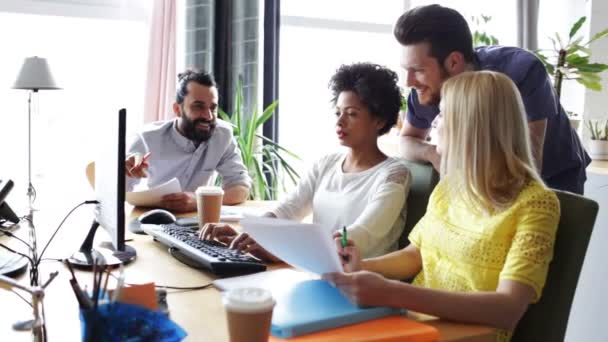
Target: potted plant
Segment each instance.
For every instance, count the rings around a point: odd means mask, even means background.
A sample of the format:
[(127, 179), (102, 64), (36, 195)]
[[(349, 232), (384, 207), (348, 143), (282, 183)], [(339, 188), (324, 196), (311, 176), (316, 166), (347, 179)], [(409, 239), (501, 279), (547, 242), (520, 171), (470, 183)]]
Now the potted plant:
[[(604, 37), (608, 36), (608, 29), (603, 30), (584, 43), (584, 35), (575, 36), (586, 20), (585, 15), (576, 21), (570, 29), (567, 41), (563, 40), (557, 31), (554, 37), (549, 37), (553, 44), (553, 49), (546, 50), (537, 50), (535, 53), (545, 66), (548, 73), (553, 76), (554, 86), (559, 101), (561, 96), (562, 86), (562, 82), (566, 80), (574, 80), (591, 90), (598, 91), (602, 89), (600, 73), (608, 69), (608, 65), (600, 63), (590, 63), (591, 53), (590, 44)], [(580, 122), (580, 117), (573, 112), (567, 111), (574, 129), (577, 129)]]
[(474, 47), (493, 45), (498, 45), (499, 43), (498, 39), (494, 36), (485, 32), (484, 28), (487, 24), (492, 18), (491, 16), (487, 16), (483, 14), (478, 15), (480, 16), (471, 16), (471, 21), (472, 25), (475, 29), (472, 34), (473, 44)]
[(593, 159), (599, 159), (603, 160), (608, 159), (608, 120), (588, 120), (587, 125), (590, 131), (591, 139), (588, 146), (589, 153)]
[(238, 82), (235, 97), (235, 109), (231, 116), (219, 109), (219, 117), (233, 126), (233, 133), (245, 164), (252, 179), (252, 186), (249, 196), (250, 200), (276, 200), (280, 187), (285, 191), (284, 174), (295, 184), (299, 178), (298, 174), (285, 158), (284, 153), (299, 160), (297, 155), (281, 146), (274, 141), (257, 133), (260, 128), (273, 114), (278, 104), (278, 100), (272, 103), (259, 115), (256, 107), (252, 114), (247, 116), (243, 109), (243, 96), (241, 82)]

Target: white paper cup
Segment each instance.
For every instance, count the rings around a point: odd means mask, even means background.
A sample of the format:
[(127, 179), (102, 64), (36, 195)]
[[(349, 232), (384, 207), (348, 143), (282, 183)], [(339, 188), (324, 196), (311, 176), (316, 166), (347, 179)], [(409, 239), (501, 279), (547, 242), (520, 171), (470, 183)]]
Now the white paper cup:
[(275, 303), (271, 293), (267, 290), (259, 288), (237, 288), (225, 292), (222, 300), (227, 316), (229, 334), (231, 342), (267, 342), (269, 337), (272, 314)]
[(224, 192), (222, 188), (215, 186), (201, 186), (194, 192), (197, 200), (197, 212), (199, 227), (201, 228), (207, 223), (216, 223), (220, 221), (220, 215)]

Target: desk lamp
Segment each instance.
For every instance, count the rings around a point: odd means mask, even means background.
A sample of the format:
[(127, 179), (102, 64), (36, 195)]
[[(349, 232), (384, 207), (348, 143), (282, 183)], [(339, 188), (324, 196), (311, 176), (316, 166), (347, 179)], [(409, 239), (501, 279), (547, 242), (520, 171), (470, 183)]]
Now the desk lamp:
[(32, 295), (31, 305), (33, 310), (33, 319), (31, 320), (16, 322), (13, 326), (13, 330), (24, 331), (32, 331), (34, 342), (43, 342), (47, 341), (46, 330), (44, 318), (44, 308), (43, 306), (44, 290), (58, 274), (58, 272), (54, 272), (50, 276), (49, 280), (42, 286), (25, 286), (10, 278), (0, 275), (0, 287), (8, 291), (22, 290)]
[[(33, 219), (33, 203), (35, 199), (36, 193), (31, 180), (31, 105), (32, 95), (40, 90), (54, 90), (61, 89), (56, 84), (53, 78), (48, 64), (45, 58), (34, 56), (25, 59), (17, 78), (12, 89), (20, 89), (29, 90), (28, 101), (28, 187), (27, 194), (29, 201), (29, 212), (27, 216), (27, 220), (30, 227), (30, 241), (32, 249), (32, 260), (38, 260), (37, 254), (36, 237)], [(38, 285), (38, 279), (37, 270), (34, 270), (35, 274), (31, 274), (31, 286)]]

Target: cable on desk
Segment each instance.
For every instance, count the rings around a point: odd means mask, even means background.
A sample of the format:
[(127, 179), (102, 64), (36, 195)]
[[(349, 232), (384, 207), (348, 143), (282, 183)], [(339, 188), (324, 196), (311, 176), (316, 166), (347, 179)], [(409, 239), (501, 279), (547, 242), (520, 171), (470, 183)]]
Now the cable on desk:
[(42, 259), (44, 253), (64, 223), (67, 219), (75, 210), (83, 205), (88, 204), (95, 204), (99, 203), (98, 201), (94, 200), (88, 200), (90, 201), (85, 201), (77, 205), (68, 212), (68, 213), (63, 219), (54, 232), (51, 237), (47, 242), (39, 256), (37, 261), (36, 262), (35, 266), (37, 267)]
[(15, 235), (11, 232), (4, 229), (0, 229), (0, 232), (7, 236), (14, 238), (19, 241), (26, 245), (28, 248), (28, 250), (31, 250), (31, 247), (27, 242)]
[(19, 293), (17, 291), (11, 290), (11, 292), (18, 296), (21, 299), (31, 307), (33, 307), (31, 303), (32, 302), (30, 302)]
[[(177, 286), (165, 285), (156, 285), (155, 283), (155, 288), (169, 289), (178, 290), (198, 290), (205, 289), (210, 287), (214, 284), (212, 283), (208, 283), (203, 285), (198, 286), (186, 287)], [(129, 283), (125, 282), (124, 284), (128, 286), (136, 286), (141, 284), (137, 284)], [(113, 278), (118, 279), (117, 275), (111, 274), (110, 274)]]
[(29, 260), (30, 263), (33, 267), (34, 263), (33, 260), (29, 256), (14, 250), (11, 248), (1, 243), (0, 242), (0, 247), (2, 247), (11, 252), (19, 255), (23, 257), (24, 257)]

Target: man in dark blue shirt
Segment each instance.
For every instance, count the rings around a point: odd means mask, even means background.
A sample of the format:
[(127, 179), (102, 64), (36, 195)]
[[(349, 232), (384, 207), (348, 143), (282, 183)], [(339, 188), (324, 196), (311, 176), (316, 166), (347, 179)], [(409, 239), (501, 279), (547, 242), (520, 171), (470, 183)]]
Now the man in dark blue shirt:
[(445, 80), (465, 71), (486, 70), (501, 72), (510, 77), (519, 89), (527, 114), (534, 159), (544, 181), (549, 187), (583, 194), (586, 177), (585, 169), (590, 160), (556, 96), (548, 74), (539, 59), (528, 51), (514, 47), (489, 46), (473, 49), (471, 33), (467, 23), (463, 16), (455, 10), (437, 5), (430, 5), (415, 8), (403, 14), (398, 20), (394, 29), (395, 36), (402, 46), (401, 63), (407, 74), (407, 86), (413, 89), (408, 98), (408, 109), (401, 132), (404, 137), (404, 156), (409, 159), (429, 161), (439, 170), (440, 158), (435, 146), (426, 141), (434, 118), (439, 114), (440, 90)]

